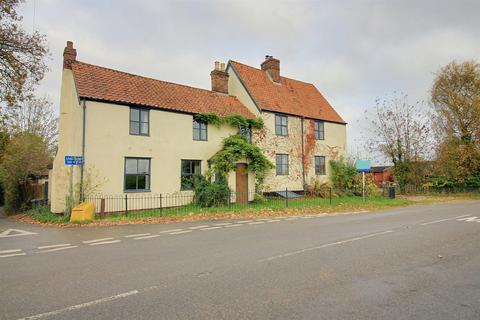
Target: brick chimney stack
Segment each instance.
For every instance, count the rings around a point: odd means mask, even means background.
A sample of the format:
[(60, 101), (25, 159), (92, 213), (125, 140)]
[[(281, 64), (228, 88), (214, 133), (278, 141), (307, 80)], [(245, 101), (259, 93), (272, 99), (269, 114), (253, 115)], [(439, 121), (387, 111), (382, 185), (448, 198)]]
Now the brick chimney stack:
[(267, 72), (273, 82), (280, 83), (280, 61), (272, 56), (267, 55), (265, 56), (265, 60), (261, 65), (261, 70)]
[(220, 62), (216, 61), (214, 66), (214, 70), (210, 72), (211, 78), (212, 91), (219, 92), (219, 93), (228, 94), (228, 80), (229, 76), (227, 72), (225, 70), (225, 64)]
[(72, 63), (76, 61), (76, 57), (77, 53), (73, 46), (73, 42), (71, 41), (67, 41), (67, 43), (63, 53), (63, 68), (70, 69), (72, 69)]

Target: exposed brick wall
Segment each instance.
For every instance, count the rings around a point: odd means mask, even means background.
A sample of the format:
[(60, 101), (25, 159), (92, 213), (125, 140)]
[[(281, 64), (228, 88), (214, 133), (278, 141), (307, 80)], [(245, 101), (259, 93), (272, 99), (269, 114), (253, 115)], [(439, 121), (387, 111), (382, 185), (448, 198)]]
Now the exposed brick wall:
[(228, 94), (228, 81), (229, 75), (225, 71), (217, 70), (213, 70), (210, 75), (211, 75), (212, 92), (213, 91), (221, 93)]

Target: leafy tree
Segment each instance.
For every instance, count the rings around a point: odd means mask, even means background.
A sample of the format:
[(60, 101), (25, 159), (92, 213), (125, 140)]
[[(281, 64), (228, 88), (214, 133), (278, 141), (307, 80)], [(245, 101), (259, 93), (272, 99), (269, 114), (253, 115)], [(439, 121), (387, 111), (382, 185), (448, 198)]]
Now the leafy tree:
[(368, 129), (370, 136), (367, 141), (367, 148), (373, 153), (384, 157), (393, 163), (395, 176), (402, 190), (411, 179), (415, 164), (431, 156), (432, 144), (430, 118), (427, 110), (421, 102), (414, 104), (407, 103), (407, 95), (402, 95), (392, 99), (386, 100), (376, 100), (376, 106), (373, 113), (367, 113), (366, 122), (369, 126)]
[(30, 198), (29, 187), (29, 178), (36, 175), (41, 175), (45, 170), (50, 160), (47, 144), (39, 137), (30, 133), (21, 133), (13, 136), (7, 145), (0, 159), (0, 180), (4, 188), (5, 198), (5, 212), (11, 213), (24, 208), (28, 205)]
[(471, 60), (463, 63), (452, 62), (441, 69), (436, 76), (431, 93), (432, 104), (435, 111), (434, 123), (437, 135), (441, 142), (437, 149), (437, 157), (436, 170), (438, 174), (457, 181), (462, 185), (468, 178), (480, 176), (480, 65)]
[(47, 99), (31, 97), (17, 105), (11, 106), (0, 105), (0, 126), (10, 134), (26, 133), (30, 133), (41, 137), (48, 146), (52, 154), (56, 147), (58, 131), (58, 119), (52, 105)]
[(18, 7), (22, 0), (0, 0), (0, 102), (5, 102), (9, 105), (13, 105), (18, 101), (30, 94), (32, 86), (36, 84), (42, 79), (47, 68), (44, 59), (48, 52), (45, 36), (36, 31), (30, 34), (25, 31), (21, 25), (22, 17), (18, 15), (17, 11)]

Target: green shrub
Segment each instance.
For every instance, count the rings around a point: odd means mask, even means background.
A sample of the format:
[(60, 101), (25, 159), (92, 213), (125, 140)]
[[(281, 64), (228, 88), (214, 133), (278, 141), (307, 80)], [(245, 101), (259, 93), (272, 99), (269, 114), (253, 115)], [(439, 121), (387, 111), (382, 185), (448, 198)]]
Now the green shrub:
[(352, 189), (355, 184), (355, 178), (357, 174), (356, 169), (354, 165), (349, 163), (342, 158), (339, 160), (330, 160), (329, 164), (331, 168), (331, 180), (334, 188), (342, 190)]
[(227, 205), (229, 201), (231, 195), (231, 191), (227, 183), (226, 179), (219, 179), (213, 182), (208, 180), (202, 176), (197, 176), (195, 180), (194, 192), (194, 196), (193, 203), (201, 207), (212, 207), (216, 206)]
[(40, 206), (26, 211), (25, 213), (30, 216), (35, 220), (44, 223), (51, 223), (68, 222), (68, 217), (61, 215), (56, 214), (51, 212), (48, 206)]

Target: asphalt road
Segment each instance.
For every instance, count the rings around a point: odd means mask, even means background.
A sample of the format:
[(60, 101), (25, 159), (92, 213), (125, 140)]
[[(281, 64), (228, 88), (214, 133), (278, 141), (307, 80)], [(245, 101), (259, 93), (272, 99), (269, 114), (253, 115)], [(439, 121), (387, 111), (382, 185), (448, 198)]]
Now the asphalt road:
[(105, 228), (41, 228), (0, 219), (0, 319), (436, 319), (480, 319), (480, 202), (456, 202), (445, 204), (398, 209), (381, 212), (323, 217), (312, 216), (302, 218), (286, 217), (272, 220), (222, 221), (183, 223), (164, 225), (139, 225)]

